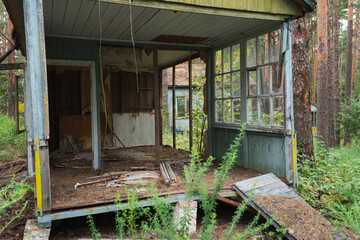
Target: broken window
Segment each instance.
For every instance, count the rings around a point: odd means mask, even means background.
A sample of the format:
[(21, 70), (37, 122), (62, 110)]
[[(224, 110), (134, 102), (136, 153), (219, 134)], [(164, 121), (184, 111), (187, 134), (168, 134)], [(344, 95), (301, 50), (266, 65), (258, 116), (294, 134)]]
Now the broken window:
[(216, 51), (215, 56), (215, 121), (221, 123), (241, 123), (241, 92), (240, 57), (240, 44), (236, 44)]
[(189, 96), (176, 96), (176, 118), (188, 118), (189, 114)]
[(283, 126), (284, 120), (283, 86), (284, 78), (283, 73), (279, 74), (279, 67), (280, 31), (276, 30), (262, 35), (247, 41), (247, 64), (246, 62), (247, 70), (247, 125), (268, 126)]

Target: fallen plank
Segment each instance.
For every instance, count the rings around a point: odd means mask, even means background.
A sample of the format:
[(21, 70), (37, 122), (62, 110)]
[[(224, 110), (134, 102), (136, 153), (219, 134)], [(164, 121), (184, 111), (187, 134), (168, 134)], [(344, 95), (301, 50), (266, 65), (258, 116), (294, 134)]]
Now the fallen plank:
[[(257, 211), (260, 212), (263, 217), (268, 220), (272, 219), (275, 227), (279, 229), (285, 224), (286, 233), (284, 235), (289, 239), (303, 239), (296, 226), (305, 225), (300, 218), (299, 213), (295, 213), (295, 210), (301, 213), (312, 215), (305, 220), (308, 225), (319, 227), (315, 223), (321, 222), (324, 224), (318, 225), (324, 229), (333, 227), (331, 225), (325, 218), (302, 199), (294, 190), (289, 187), (272, 173), (268, 174), (238, 182), (233, 185), (234, 189), (243, 199), (247, 199), (253, 195), (252, 199), (250, 203), (251, 207)], [(341, 235), (337, 234), (336, 231), (331, 231), (333, 239), (344, 239)], [(286, 212), (286, 216), (277, 215), (278, 210), (285, 211)], [(299, 219), (299, 222), (293, 222), (294, 219)], [(291, 210), (286, 211), (288, 206)], [(305, 230), (309, 232), (310, 228)], [(297, 210), (296, 206), (300, 206)], [(281, 223), (278, 219), (282, 219)]]

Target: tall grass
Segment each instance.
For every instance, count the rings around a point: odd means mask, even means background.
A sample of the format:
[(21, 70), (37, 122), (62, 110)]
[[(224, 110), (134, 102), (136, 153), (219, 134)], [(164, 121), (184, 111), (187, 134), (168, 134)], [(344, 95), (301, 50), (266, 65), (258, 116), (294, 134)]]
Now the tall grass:
[[(16, 126), (15, 121), (6, 115), (0, 115), (0, 159), (10, 154), (11, 155), (12, 150), (20, 150), (21, 154), (25, 154), (26, 152), (26, 135), (27, 134), (23, 133), (17, 135), (16, 132)], [(20, 119), (20, 126), (24, 126), (24, 119), (22, 116)]]
[(315, 162), (315, 168), (310, 168), (311, 164), (307, 161), (300, 167), (298, 192), (303, 198), (313, 206), (321, 210), (326, 215), (332, 219), (335, 223), (351, 227), (356, 234), (360, 235), (360, 182), (360, 146), (354, 144), (352, 147), (346, 146), (326, 150), (323, 143), (314, 138)]

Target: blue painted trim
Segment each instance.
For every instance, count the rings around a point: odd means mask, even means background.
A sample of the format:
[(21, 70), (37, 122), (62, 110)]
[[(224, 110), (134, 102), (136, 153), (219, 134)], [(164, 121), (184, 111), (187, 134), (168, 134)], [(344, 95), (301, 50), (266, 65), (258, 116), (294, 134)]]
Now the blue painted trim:
[[(75, 210), (60, 212), (39, 217), (38, 216), (38, 221), (39, 225), (42, 224), (48, 224), (55, 220), (65, 219), (84, 216), (105, 213), (113, 212), (124, 208), (128, 206), (128, 203), (122, 203), (118, 205), (113, 204), (109, 205), (104, 205), (90, 208)], [(168, 202), (172, 203), (187, 199), (186, 194), (178, 194), (163, 198)], [(223, 190), (219, 192), (219, 196), (226, 197), (232, 197), (237, 196), (236, 192), (232, 190)], [(153, 202), (147, 200), (139, 201), (138, 207), (145, 207), (154, 205)], [(191, 200), (196, 200), (200, 199), (200, 195), (191, 196)]]

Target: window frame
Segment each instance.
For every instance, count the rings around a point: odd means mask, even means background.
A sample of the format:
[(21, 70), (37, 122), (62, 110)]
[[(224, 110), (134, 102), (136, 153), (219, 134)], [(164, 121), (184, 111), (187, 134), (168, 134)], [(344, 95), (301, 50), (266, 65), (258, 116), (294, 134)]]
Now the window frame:
[[(189, 105), (186, 104), (187, 100), (189, 104), (189, 95), (176, 95), (175, 98), (176, 99), (175, 106), (175, 118), (178, 119), (188, 119), (189, 117)], [(185, 104), (185, 116), (183, 116), (179, 117), (178, 114), (178, 98), (184, 98)]]
[[(269, 132), (285, 132), (285, 127), (286, 121), (285, 108), (286, 87), (285, 82), (286, 82), (285, 75), (283, 76), (282, 89), (281, 93), (277, 93), (273, 91), (273, 86), (272, 67), (277, 65), (279, 69), (280, 65), (285, 63), (280, 61), (281, 50), (283, 38), (281, 28), (275, 28), (249, 37), (245, 39), (245, 48), (247, 53), (248, 45), (248, 41), (255, 39), (256, 52), (255, 61), (255, 65), (250, 67), (247, 66), (247, 56), (245, 56), (245, 70), (244, 68), (246, 79), (246, 100), (245, 98), (246, 106), (246, 128), (249, 130), (259, 130)], [(259, 50), (260, 52), (259, 38), (267, 33), (268, 41), (270, 45), (268, 49), (268, 53), (269, 59), (267, 63), (259, 64)], [(270, 121), (269, 125), (261, 125), (260, 100), (268, 97), (269, 101), (270, 117)], [(277, 97), (282, 97), (283, 121), (281, 125), (273, 125), (274, 121), (274, 99)], [(260, 69), (269, 66), (269, 93), (262, 94), (260, 88)], [(278, 30), (279, 38), (279, 49), (278, 56), (276, 60), (271, 59), (272, 50), (271, 43), (271, 33)], [(257, 124), (249, 124), (249, 118), (250, 114), (249, 107), (249, 99), (256, 99), (257, 109)], [(249, 79), (251, 71), (256, 71), (256, 95), (250, 95), (250, 83)], [(282, 65), (282, 72), (279, 74), (284, 75), (284, 68)]]
[[(242, 110), (243, 98), (242, 87), (243, 89), (242, 82), (243, 77), (242, 54), (241, 56), (242, 50), (242, 41), (240, 40), (216, 49), (214, 49), (213, 54), (214, 59), (213, 70), (213, 78), (212, 80), (214, 84), (213, 105), (214, 103), (214, 125), (221, 126), (230, 126), (237, 127), (241, 125), (242, 121)], [(240, 52), (239, 57), (239, 68), (234, 70), (233, 63), (233, 47), (237, 45)], [(225, 72), (224, 71), (224, 50), (230, 48), (230, 70)], [(233, 74), (238, 73), (239, 77), (239, 87), (240, 87), (238, 96), (233, 96), (233, 86), (234, 88), (233, 79)], [(225, 100), (230, 100), (231, 106), (231, 121), (226, 123), (225, 118)], [(235, 99), (240, 101), (240, 112), (239, 110), (240, 118), (241, 123), (235, 122), (234, 107), (234, 103)], [(230, 96), (225, 97), (224, 92), (225, 88), (224, 87), (224, 76), (229, 74), (230, 78)], [(221, 72), (217, 73), (216, 70), (216, 55), (218, 51), (221, 51)], [(222, 121), (217, 121), (218, 117), (216, 107), (217, 101), (221, 101), (222, 107), (222, 115), (223, 117)], [(217, 87), (216, 80), (218, 76), (221, 76), (221, 97), (216, 96)]]

